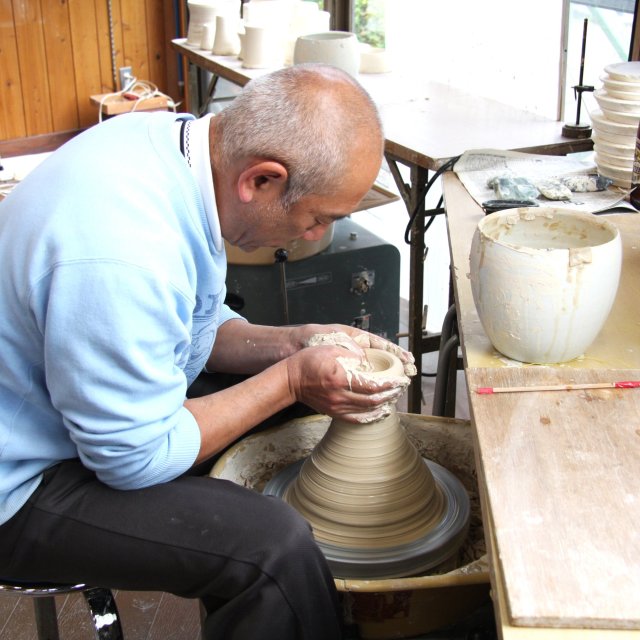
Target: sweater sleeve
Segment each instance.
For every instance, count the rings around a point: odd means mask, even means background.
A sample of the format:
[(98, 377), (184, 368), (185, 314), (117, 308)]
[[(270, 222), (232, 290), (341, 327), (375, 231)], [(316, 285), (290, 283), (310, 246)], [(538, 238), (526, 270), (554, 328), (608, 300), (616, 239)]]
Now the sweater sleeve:
[(200, 447), (200, 432), (193, 416), (183, 405), (187, 383), (183, 368), (191, 349), (190, 325), (193, 302), (148, 270), (116, 261), (109, 263), (87, 260), (57, 266), (33, 291), (31, 305), (44, 335), (46, 378), (53, 405), (60, 413), (83, 463), (108, 485), (120, 489), (133, 489), (171, 480), (184, 472), (194, 463)]

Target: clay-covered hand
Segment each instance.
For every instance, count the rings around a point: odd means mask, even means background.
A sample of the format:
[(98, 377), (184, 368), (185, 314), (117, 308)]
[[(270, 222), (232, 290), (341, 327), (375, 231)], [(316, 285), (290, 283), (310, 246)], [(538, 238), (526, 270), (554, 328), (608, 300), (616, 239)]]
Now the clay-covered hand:
[(351, 350), (357, 353), (361, 351), (356, 347), (380, 349), (392, 353), (400, 359), (404, 367), (405, 375), (410, 376), (416, 375), (417, 371), (413, 354), (397, 345), (379, 336), (350, 326), (338, 324), (328, 325), (304, 325), (301, 330), (307, 332), (304, 341), (304, 346), (313, 346), (321, 344), (334, 344)]
[(409, 377), (403, 376), (382, 380), (370, 375), (364, 370), (362, 358), (357, 354), (340, 346), (320, 344), (315, 346), (298, 351), (286, 360), (290, 387), (296, 400), (309, 406), (319, 413), (354, 423), (369, 423), (384, 417), (390, 413), (393, 405), (403, 394), (409, 382)]

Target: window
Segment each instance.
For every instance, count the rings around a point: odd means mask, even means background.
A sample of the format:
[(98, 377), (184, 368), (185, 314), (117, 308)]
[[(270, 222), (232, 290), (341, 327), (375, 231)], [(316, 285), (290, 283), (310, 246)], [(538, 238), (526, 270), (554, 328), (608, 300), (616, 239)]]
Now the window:
[(583, 84), (599, 87), (604, 66), (628, 59), (634, 21), (634, 0), (541, 0), (529, 4), (529, 11), (523, 10), (522, 3), (511, 0), (446, 0), (325, 0), (334, 18), (335, 28), (353, 30), (362, 42), (385, 48), (395, 61), (395, 66), (409, 77), (429, 79), (454, 85), (471, 93), (495, 99), (548, 117), (571, 120), (577, 114), (573, 88), (579, 81), (584, 20), (588, 19), (587, 40)]

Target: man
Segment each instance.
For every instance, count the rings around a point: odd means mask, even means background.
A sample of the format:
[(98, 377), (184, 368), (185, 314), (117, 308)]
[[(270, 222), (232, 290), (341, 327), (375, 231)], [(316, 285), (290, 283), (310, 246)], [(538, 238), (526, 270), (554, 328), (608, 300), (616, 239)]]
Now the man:
[[(337, 357), (362, 357), (362, 345), (394, 350), (411, 367), (411, 355), (378, 337), (344, 326), (263, 327), (250, 324), (225, 306), (225, 257), (223, 239), (248, 251), (264, 245), (277, 247), (295, 238), (317, 240), (331, 223), (353, 211), (375, 179), (382, 159), (383, 136), (374, 105), (355, 81), (335, 68), (312, 65), (289, 68), (252, 82), (218, 117), (198, 119), (168, 113), (123, 115), (88, 130), (57, 151), (25, 179), (0, 206), (0, 576), (6, 579), (89, 583), (123, 589), (159, 590), (201, 599), (207, 612), (202, 624), (204, 638), (340, 638), (340, 619), (332, 577), (305, 521), (286, 504), (220, 480), (187, 474), (272, 414), (297, 402), (356, 423), (369, 420), (402, 390), (390, 384), (376, 387), (346, 377)], [(201, 371), (252, 374), (239, 384), (205, 396), (186, 399), (188, 387)], [(317, 333), (347, 333), (342, 346), (307, 346)]]

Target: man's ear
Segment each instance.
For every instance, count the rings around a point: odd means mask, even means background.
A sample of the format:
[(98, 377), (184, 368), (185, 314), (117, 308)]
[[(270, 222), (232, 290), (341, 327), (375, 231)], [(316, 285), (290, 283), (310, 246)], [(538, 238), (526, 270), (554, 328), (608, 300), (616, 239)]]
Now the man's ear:
[(237, 186), (238, 196), (243, 203), (248, 203), (256, 198), (265, 195), (281, 194), (286, 184), (288, 177), (288, 172), (285, 166), (278, 162), (274, 161), (261, 161), (250, 165), (243, 170), (238, 177)]

